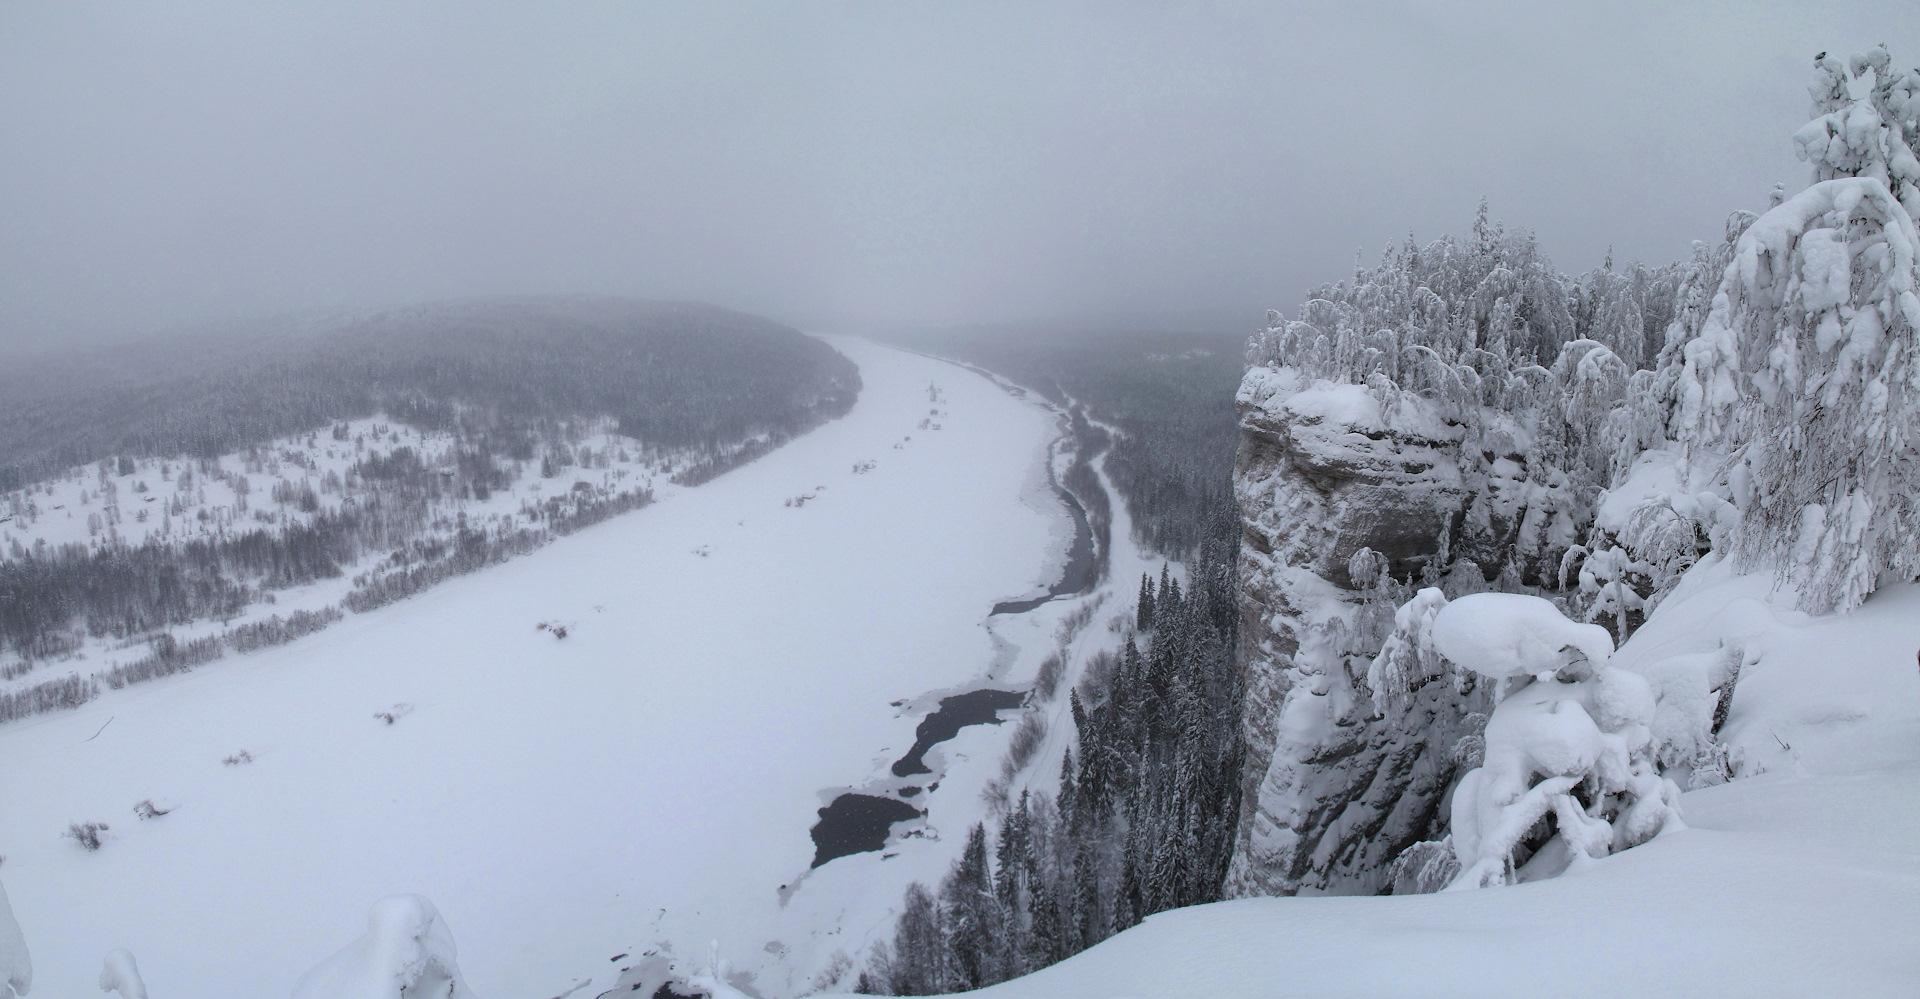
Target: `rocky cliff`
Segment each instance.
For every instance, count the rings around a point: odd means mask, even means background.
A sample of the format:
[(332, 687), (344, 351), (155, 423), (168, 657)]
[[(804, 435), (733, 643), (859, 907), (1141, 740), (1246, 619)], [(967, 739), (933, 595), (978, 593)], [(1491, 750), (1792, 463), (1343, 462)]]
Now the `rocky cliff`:
[(1226, 889), (1229, 896), (1311, 893), (1370, 893), (1388, 888), (1387, 867), (1407, 846), (1445, 833), (1447, 794), (1460, 771), (1478, 764), (1478, 732), (1491, 705), (1484, 691), (1460, 691), (1439, 677), (1393, 703), (1376, 704), (1366, 682), (1368, 668), (1392, 625), (1392, 612), (1416, 584), (1441, 585), (1452, 594), (1487, 589), (1496, 578), (1543, 580), (1570, 541), (1580, 510), (1554, 471), (1528, 458), (1535, 445), (1523, 428), (1495, 412), (1449, 421), (1428, 399), (1376, 386), (1314, 382), (1292, 369), (1255, 366), (1239, 391), (1241, 441), (1234, 480), (1245, 533), (1239, 563), (1239, 665), (1247, 688), (1242, 816)]

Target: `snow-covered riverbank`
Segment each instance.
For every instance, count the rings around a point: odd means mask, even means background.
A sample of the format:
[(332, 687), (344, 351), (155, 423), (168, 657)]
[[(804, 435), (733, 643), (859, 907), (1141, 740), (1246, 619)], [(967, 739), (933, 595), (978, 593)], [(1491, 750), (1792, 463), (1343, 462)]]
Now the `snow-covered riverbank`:
[[(955, 366), (855, 341), (834, 342), (860, 364), (866, 388), (852, 413), (715, 482), (385, 609), (353, 617), (310, 639), (132, 689), (72, 713), (35, 718), (0, 729), (0, 871), (34, 956), (36, 984), (54, 994), (90, 986), (108, 950), (130, 948), (155, 995), (272, 995), (362, 931), (368, 905), (388, 893), (430, 896), (458, 940), (465, 977), (483, 995), (557, 995), (589, 976), (604, 989), (628, 955), (667, 939), (697, 946), (716, 937), (736, 967), (824, 968), (838, 949), (855, 958), (867, 927), (841, 929), (849, 915), (885, 910), (917, 868), (944, 866), (944, 843), (928, 840), (925, 862), (897, 870), (875, 853), (826, 865), (782, 908), (779, 889), (807, 871), (822, 790), (883, 768), (909, 748), (920, 713), (889, 703), (975, 682), (1009, 653), (982, 624), (990, 607), (1055, 579), (1070, 530), (1041, 465), (1057, 430), (1053, 414)], [(1005, 734), (986, 725), (940, 746), (949, 762), (974, 759), (986, 773)], [(61, 835), (75, 821), (108, 824), (97, 853)], [(971, 817), (981, 777), (942, 791)], [(142, 821), (132, 807), (147, 798), (170, 812)], [(934, 798), (930, 827), (958, 834)]]

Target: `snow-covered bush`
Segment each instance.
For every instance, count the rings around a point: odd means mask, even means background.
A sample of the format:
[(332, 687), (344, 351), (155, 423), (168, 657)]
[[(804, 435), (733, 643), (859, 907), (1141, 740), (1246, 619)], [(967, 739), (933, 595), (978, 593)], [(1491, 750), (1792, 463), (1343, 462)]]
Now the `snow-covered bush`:
[(1433, 646), (1431, 633), (1434, 616), (1448, 603), (1440, 588), (1429, 587), (1422, 589), (1394, 612), (1394, 629), (1369, 667), (1366, 680), (1377, 705), (1394, 706), (1427, 681), (1444, 673), (1446, 666)]
[(31, 959), (19, 925), (14, 916), (3, 884), (0, 884), (0, 995), (24, 996), (30, 992), (33, 977)]
[(1644, 614), (1648, 609), (1648, 600), (1640, 595), (1640, 586), (1649, 583), (1656, 569), (1650, 564), (1632, 557), (1628, 550), (1616, 546), (1600, 545), (1590, 551), (1583, 545), (1568, 550), (1562, 561), (1562, 586), (1569, 564), (1578, 556), (1582, 556), (1577, 576), (1579, 592), (1587, 603), (1584, 619), (1592, 623), (1605, 616), (1613, 618), (1615, 634), (1625, 640), (1630, 614)]
[(63, 835), (74, 840), (84, 849), (90, 852), (99, 850), (104, 842), (100, 834), (109, 830), (108, 824), (95, 822), (76, 822), (70, 824), (69, 828)]
[(1452, 842), (1449, 838), (1417, 843), (1402, 852), (1389, 868), (1388, 877), (1389, 893), (1399, 895), (1436, 893), (1443, 890), (1457, 878), (1461, 866), (1453, 851)]
[(1510, 685), (1485, 727), (1483, 765), (1465, 774), (1454, 791), (1450, 840), (1461, 870), (1449, 888), (1472, 888), (1555, 874), (1571, 865), (1640, 844), (1677, 820), (1678, 786), (1660, 775), (1652, 755), (1656, 697), (1645, 677), (1606, 665), (1614, 646), (1604, 627), (1570, 621), (1545, 599), (1517, 594), (1487, 593), (1465, 596), (1442, 607), (1433, 617), (1430, 641), (1454, 664)]
[(122, 999), (147, 999), (147, 992), (133, 956), (128, 950), (123, 948), (114, 950), (105, 956), (99, 982), (101, 992), (118, 992)]
[(433, 904), (421, 895), (403, 894), (379, 899), (370, 910), (366, 934), (303, 975), (294, 989), (293, 999), (404, 999), (411, 996), (432, 996), (438, 999), (473, 999), (473, 992), (465, 985), (457, 964), (455, 941)]
[(1385, 703), (1453, 668), (1501, 684), (1505, 691), (1479, 737), (1455, 751), (1481, 757), (1454, 788), (1449, 838), (1415, 845), (1397, 858), (1386, 880), (1396, 894), (1481, 886), (1558, 873), (1581, 857), (1595, 858), (1642, 843), (1677, 818), (1678, 787), (1658, 771), (1654, 733), (1658, 702), (1647, 678), (1606, 665), (1615, 647), (1605, 628), (1569, 621), (1550, 601), (1530, 595), (1486, 592), (1449, 600), (1430, 587), (1399, 608), (1394, 631), (1367, 675), (1376, 702)]

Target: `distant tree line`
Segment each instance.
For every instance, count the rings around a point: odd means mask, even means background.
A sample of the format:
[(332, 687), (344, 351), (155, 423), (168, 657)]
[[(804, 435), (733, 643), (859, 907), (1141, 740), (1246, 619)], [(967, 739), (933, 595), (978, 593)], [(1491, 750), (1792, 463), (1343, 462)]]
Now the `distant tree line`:
[(823, 343), (765, 319), (700, 305), (581, 298), (507, 300), (403, 309), (265, 338), (252, 329), (125, 346), (84, 355), (17, 359), (0, 371), (0, 491), (12, 490), (85, 464), (116, 456), (212, 458), (339, 421), (381, 413), (420, 429), (464, 431), (508, 446), (568, 416), (611, 415), (622, 433), (664, 447), (721, 449), (761, 431), (794, 433), (847, 411), (860, 388), (856, 366)]
[(117, 689), (131, 683), (179, 672), (224, 656), (228, 650), (241, 653), (286, 643), (320, 630), (344, 616), (338, 608), (327, 607), (317, 611), (296, 610), (286, 618), (275, 615), (263, 620), (228, 629), (222, 633), (182, 642), (169, 633), (163, 633), (150, 640), (150, 654), (131, 662), (118, 665), (99, 675), (111, 688)]
[(924, 995), (975, 989), (1027, 973), (1086, 949), (1157, 911), (1218, 900), (1239, 812), (1241, 751), (1239, 717), (1241, 693), (1231, 653), (1236, 611), (1229, 567), (1217, 560), (1185, 589), (1164, 571), (1157, 585), (1143, 577), (1136, 617), (1144, 647), (1131, 636), (1118, 657), (1103, 657), (1070, 695), (1080, 754), (1063, 757), (1057, 794), (1024, 792), (990, 834), (983, 823), (971, 828), (966, 848), (935, 891), (917, 882), (908, 888), (893, 938), (878, 945), (856, 987), (866, 994)]

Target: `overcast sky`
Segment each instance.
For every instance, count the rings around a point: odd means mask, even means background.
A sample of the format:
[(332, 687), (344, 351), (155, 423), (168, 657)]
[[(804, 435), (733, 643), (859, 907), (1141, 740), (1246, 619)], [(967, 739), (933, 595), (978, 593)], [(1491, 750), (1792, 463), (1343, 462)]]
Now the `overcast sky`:
[(820, 330), (1087, 317), (1246, 328), (1409, 231), (1424, 239), (1466, 228), (1483, 193), (1499, 219), (1533, 228), (1563, 271), (1586, 270), (1607, 254), (1662, 263), (1717, 235), (1729, 210), (1764, 207), (1773, 182), (1807, 183), (1787, 137), (1806, 117), (1814, 51), (1853, 52), (1886, 40), (1900, 65), (1920, 63), (1920, 3), (1592, 3), (1571, 14), (1559, 4), (761, 4), (97, 4), (53, 1), (0, 5), (0, 347), (124, 337), (217, 318), (506, 293), (595, 292), (707, 300)]

